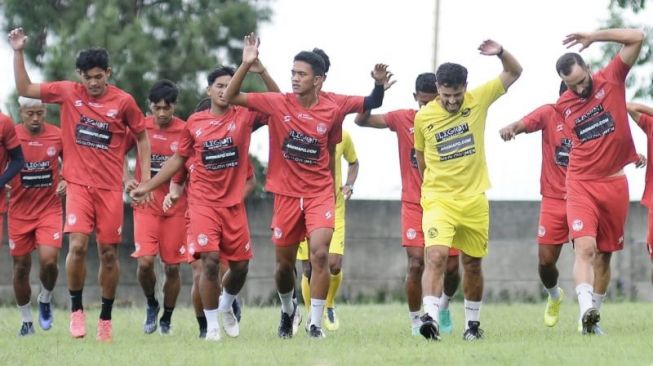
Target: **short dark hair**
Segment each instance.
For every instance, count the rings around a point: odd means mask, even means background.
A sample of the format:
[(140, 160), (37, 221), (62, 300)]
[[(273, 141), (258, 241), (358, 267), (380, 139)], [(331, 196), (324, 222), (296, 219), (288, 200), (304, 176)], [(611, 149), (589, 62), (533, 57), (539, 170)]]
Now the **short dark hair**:
[(443, 86), (454, 87), (464, 85), (467, 83), (467, 77), (468, 73), (467, 69), (463, 66), (459, 64), (451, 63), (444, 63), (439, 66), (436, 72), (436, 76), (437, 84)]
[(420, 92), (437, 94), (436, 79), (436, 75), (433, 73), (422, 73), (417, 76), (415, 83), (415, 92)]
[(315, 53), (310, 51), (301, 51), (294, 57), (294, 61), (300, 61), (308, 63), (311, 67), (314, 74), (320, 76), (324, 76), (326, 68), (325, 65), (325, 61), (322, 57)]
[(565, 82), (563, 81), (560, 82), (559, 92), (559, 96), (561, 96), (564, 92), (568, 90), (568, 88)]
[(580, 55), (576, 53), (566, 53), (559, 58), (556, 63), (556, 72), (560, 75), (568, 76), (571, 72), (573, 65), (576, 64), (583, 68), (586, 68), (586, 64)]
[(148, 97), (149, 101), (153, 103), (157, 103), (162, 100), (167, 104), (172, 104), (176, 103), (179, 91), (176, 85), (172, 81), (165, 79), (163, 79), (156, 82), (150, 89)]
[(107, 50), (103, 48), (88, 48), (90, 49), (85, 49), (79, 52), (76, 59), (76, 68), (83, 72), (90, 70), (97, 67), (103, 70), (107, 71), (109, 66), (109, 56)]
[(330, 59), (326, 53), (325, 52), (325, 51), (319, 48), (315, 48), (311, 51), (321, 57), (323, 59), (325, 67), (325, 74), (329, 72), (330, 66)]
[(227, 66), (222, 66), (215, 69), (211, 72), (208, 74), (207, 78), (208, 86), (211, 86), (215, 81), (218, 77), (224, 76), (228, 75), (233, 77), (235, 70), (233, 67)]
[(199, 101), (195, 107), (194, 110), (195, 113), (207, 110), (211, 107), (211, 98), (207, 97)]

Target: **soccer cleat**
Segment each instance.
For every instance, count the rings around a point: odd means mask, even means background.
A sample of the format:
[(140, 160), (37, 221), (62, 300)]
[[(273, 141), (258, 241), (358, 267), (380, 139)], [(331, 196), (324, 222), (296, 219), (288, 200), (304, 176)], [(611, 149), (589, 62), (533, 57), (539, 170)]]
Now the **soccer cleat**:
[(160, 305), (155, 307), (148, 306), (146, 310), (146, 317), (143, 324), (143, 330), (145, 334), (150, 334), (155, 332), (157, 328), (157, 320), (158, 314), (160, 310)]
[(25, 337), (25, 336), (29, 336), (35, 334), (35, 331), (32, 322), (23, 322), (19, 331), (18, 336)]
[(278, 336), (283, 339), (287, 339), (292, 338), (293, 335), (296, 334), (294, 324), (294, 320), (298, 313), (298, 309), (296, 304), (293, 304), (293, 312), (290, 316), (281, 310), (281, 316), (280, 323), (278, 329)]
[(107, 320), (99, 319), (98, 322), (97, 329), (96, 340), (102, 342), (111, 342), (112, 340), (112, 325), (111, 320)]
[(222, 316), (222, 326), (227, 336), (232, 337), (239, 337), (239, 323), (232, 309), (225, 311), (221, 311), (220, 313)]
[(241, 319), (241, 311), (242, 313), (241, 305), (238, 299), (239, 298), (234, 298), (232, 305), (232, 310), (238, 322), (240, 323)]
[(481, 322), (477, 321), (469, 321), (468, 324), (468, 329), (464, 332), (463, 336), (463, 340), (467, 341), (471, 341), (480, 340), (484, 338), (484, 331), (479, 327)]
[(207, 329), (205, 328), (200, 328), (199, 333), (199, 338), (201, 339), (205, 339), (207, 335)]
[(438, 316), (439, 330), (442, 334), (443, 333), (451, 334), (453, 329), (453, 325), (451, 317), (451, 314), (449, 309), (442, 309), (438, 311)]
[(78, 310), (71, 313), (70, 316), (70, 320), (69, 329), (70, 333), (73, 338), (81, 338), (86, 335), (85, 320), (85, 314), (82, 310)]
[(552, 327), (556, 325), (559, 320), (559, 316), (560, 306), (562, 302), (564, 294), (563, 289), (559, 289), (560, 297), (554, 300), (549, 296), (546, 306), (544, 314), (544, 322), (545, 326)]
[(591, 329), (591, 333), (597, 336), (601, 336), (605, 335), (605, 334), (601, 328), (599, 324), (600, 323), (596, 323)]
[(43, 303), (39, 301), (39, 323), (40, 327), (44, 330), (48, 330), (52, 327), (53, 319), (53, 314), (50, 303)]
[(436, 341), (440, 341), (440, 336), (437, 322), (428, 314), (425, 314), (420, 317), (422, 324), (419, 329), (421, 335), (428, 340)]
[(219, 328), (215, 328), (213, 329), (208, 329), (204, 338), (207, 341), (212, 341), (216, 342), (220, 340), (220, 333)]
[(325, 338), (326, 336), (322, 329), (316, 325), (312, 324), (309, 329), (308, 332), (308, 337), (318, 339)]
[(335, 309), (333, 308), (328, 308), (325, 310), (327, 310), (324, 314), (324, 318), (325, 328), (330, 331), (335, 331), (339, 329), (339, 321), (337, 317), (336, 316)]
[(171, 322), (169, 321), (160, 321), (159, 324), (159, 331), (161, 335), (170, 335), (172, 332)]
[[(581, 333), (584, 335), (590, 334), (594, 334), (594, 330), (595, 326), (599, 323), (600, 319), (600, 315), (597, 309), (592, 307), (585, 311), (585, 312), (582, 316), (581, 320), (582, 326)], [(601, 334), (603, 333), (601, 330)]]

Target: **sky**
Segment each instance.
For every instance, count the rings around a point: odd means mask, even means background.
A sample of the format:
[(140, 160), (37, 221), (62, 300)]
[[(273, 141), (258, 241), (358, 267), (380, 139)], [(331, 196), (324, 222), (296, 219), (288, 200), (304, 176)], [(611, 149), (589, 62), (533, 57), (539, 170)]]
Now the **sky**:
[[(559, 82), (555, 69), (556, 59), (568, 50), (562, 46), (563, 37), (571, 32), (595, 30), (607, 15), (607, 0), (558, 0), (540, 1), (506, 0), (441, 0), (437, 46), (437, 61), (434, 62), (435, 26), (435, 0), (396, 1), (392, 0), (275, 0), (270, 2), (274, 13), (272, 21), (260, 27), (260, 58), (283, 91), (290, 91), (290, 71), (293, 57), (297, 52), (318, 47), (324, 49), (331, 59), (331, 68), (323, 90), (352, 95), (368, 95), (374, 85), (369, 73), (377, 62), (388, 64), (397, 82), (386, 94), (383, 105), (376, 113), (406, 108), (417, 108), (412, 96), (416, 76), (423, 72), (433, 72), (435, 63), (457, 62), (469, 69), (468, 83), (471, 88), (497, 76), (502, 70), (499, 58), (480, 55), (476, 49), (484, 39), (495, 39), (515, 56), (524, 68), (521, 78), (489, 110), (486, 128), (486, 154), (492, 187), (487, 194), (491, 200), (538, 200), (541, 154), (540, 133), (519, 136), (513, 141), (503, 142), (497, 133), (500, 128), (519, 119), (540, 105), (556, 101)], [(353, 199), (400, 199), (401, 190), (396, 135), (388, 130), (376, 130), (355, 126), (353, 114), (345, 120), (344, 128), (351, 133), (358, 154), (360, 169)], [(14, 86), (11, 70), (12, 53), (5, 41), (0, 44), (0, 107)], [(253, 135), (250, 151), (264, 162), (268, 160), (267, 129), (262, 129)], [(643, 192), (644, 172), (627, 166), (626, 171), (629, 178), (631, 199), (638, 200)], [(646, 139), (638, 128), (630, 124), (638, 151), (646, 153)], [(587, 61), (600, 58), (600, 45), (595, 44), (582, 53)], [(38, 81), (37, 74), (32, 72), (33, 81)], [(639, 100), (650, 105), (650, 100)]]

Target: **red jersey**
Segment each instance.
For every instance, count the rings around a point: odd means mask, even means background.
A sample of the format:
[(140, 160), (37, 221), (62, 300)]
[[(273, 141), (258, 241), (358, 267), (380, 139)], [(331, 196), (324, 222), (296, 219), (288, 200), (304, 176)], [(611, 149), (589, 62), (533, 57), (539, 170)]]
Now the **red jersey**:
[(178, 154), (193, 161), (188, 168), (190, 179), (190, 183), (188, 187), (189, 204), (216, 207), (228, 207), (242, 203), (249, 162), (248, 152), (252, 128), (254, 124), (266, 118), (263, 114), (251, 111), (243, 107), (231, 106), (224, 115), (214, 115), (209, 110), (196, 113), (190, 116), (182, 135)]
[[(8, 151), (20, 146), (20, 143), (16, 135), (14, 124), (10, 117), (0, 113), (0, 172), (4, 172), (8, 163), (9, 159)], [(6, 212), (7, 208), (7, 203), (5, 197), (5, 188), (0, 186), (0, 213)]]
[(61, 198), (56, 195), (56, 189), (59, 182), (59, 159), (62, 154), (63, 146), (60, 128), (45, 122), (41, 132), (37, 135), (33, 135), (21, 124), (15, 126), (16, 135), (20, 142), (25, 162), (22, 171), (14, 177), (10, 183), (12, 188), (9, 203), (9, 216), (20, 219), (35, 219), (47, 213), (54, 212), (62, 212)]
[(351, 96), (338, 94), (331, 92), (323, 92), (321, 91), (319, 96), (327, 99), (335, 104), (338, 108), (336, 118), (336, 122), (342, 124), (346, 115), (353, 113), (362, 113), (364, 110), (364, 97), (360, 96)]
[(270, 192), (293, 197), (316, 197), (335, 190), (329, 163), (329, 146), (338, 144), (342, 138), (342, 122), (337, 120), (339, 107), (327, 98), (319, 98), (318, 103), (309, 110), (300, 105), (294, 93), (249, 93), (247, 106), (271, 116), (268, 121), (269, 133), (269, 161), (266, 188)]
[[(647, 157), (653, 157), (653, 116), (642, 113), (640, 116), (638, 123), (639, 127), (646, 133), (647, 139)], [(648, 208), (653, 208), (653, 187), (650, 186), (653, 184), (653, 167), (651, 164), (647, 164), (645, 178), (645, 187), (641, 203)]]
[(422, 179), (418, 168), (416, 154), (414, 147), (414, 118), (417, 111), (410, 109), (403, 109), (386, 113), (383, 117), (389, 129), (397, 134), (400, 167), (402, 182), (402, 201), (420, 204), (421, 190)]
[[(167, 160), (174, 155), (178, 148), (182, 134), (185, 128), (185, 122), (174, 116), (168, 127), (161, 129), (155, 122), (153, 116), (149, 116), (144, 119), (144, 122), (151, 148), (151, 158), (150, 156), (151, 165), (150, 170), (152, 178), (156, 175)], [(179, 199), (168, 211), (164, 213), (162, 207), (164, 199), (169, 191), (169, 181), (160, 186), (152, 192), (152, 201), (144, 207), (135, 205), (134, 210), (153, 215), (170, 216), (183, 216), (187, 205), (187, 198), (185, 192)], [(141, 178), (140, 159), (136, 159), (135, 179), (140, 182)], [(135, 139), (131, 138), (127, 150), (131, 150), (135, 143)]]
[(63, 167), (63, 177), (68, 181), (76, 184), (114, 191), (122, 191), (122, 185), (124, 154), (124, 147), (128, 127), (133, 134), (138, 134), (144, 130), (143, 117), (142, 113), (131, 95), (112, 85), (107, 85), (106, 93), (97, 99), (89, 96), (82, 84), (68, 81), (56, 82), (41, 84), (41, 98), (43, 102), (60, 104), (60, 114), (64, 153), (67, 159)]
[(568, 179), (590, 180), (609, 176), (615, 174), (625, 166), (638, 160), (631, 134), (627, 116), (625, 97), (625, 80), (630, 67), (622, 61), (618, 54), (607, 66), (591, 76), (593, 84), (590, 97), (586, 99), (577, 96), (568, 89), (558, 100), (556, 107), (563, 114), (565, 123), (571, 131), (572, 143), (572, 149), (567, 173)]
[(564, 123), (562, 115), (555, 109), (555, 105), (551, 104), (541, 106), (522, 118), (527, 133), (531, 133), (537, 131), (542, 131), (542, 160), (540, 182), (540, 192), (542, 196), (560, 199), (565, 199), (566, 195), (566, 188), (565, 183), (567, 167), (569, 163), (569, 156), (572, 144), (569, 131)]

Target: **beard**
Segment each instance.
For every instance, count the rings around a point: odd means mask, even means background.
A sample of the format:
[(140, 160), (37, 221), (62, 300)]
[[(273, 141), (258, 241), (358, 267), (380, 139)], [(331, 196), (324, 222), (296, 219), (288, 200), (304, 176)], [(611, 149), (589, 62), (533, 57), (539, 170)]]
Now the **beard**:
[(589, 84), (587, 88), (582, 91), (584, 92), (580, 93), (573, 93), (577, 95), (577, 96), (581, 98), (586, 99), (590, 97), (593, 89), (593, 81), (590, 76)]

